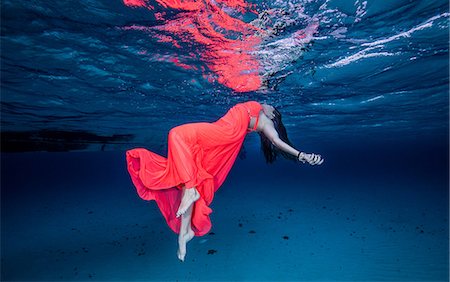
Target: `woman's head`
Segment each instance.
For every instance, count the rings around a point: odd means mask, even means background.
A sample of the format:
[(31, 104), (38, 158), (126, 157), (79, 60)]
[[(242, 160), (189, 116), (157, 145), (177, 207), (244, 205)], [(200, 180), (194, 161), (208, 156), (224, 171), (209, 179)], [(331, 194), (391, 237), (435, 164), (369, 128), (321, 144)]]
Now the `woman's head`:
[[(282, 117), (280, 112), (274, 107), (269, 105), (263, 104), (262, 106), (265, 115), (273, 121), (274, 127), (278, 134), (280, 139), (286, 143), (292, 146), (292, 144), (288, 138), (287, 132), (285, 127), (282, 122)], [(276, 159), (278, 155), (282, 155), (284, 158), (293, 160), (297, 159), (295, 157), (285, 152), (280, 150), (272, 144), (272, 142), (261, 132), (259, 132), (260, 137), (261, 141), (261, 148), (264, 154), (267, 163), (273, 163)]]

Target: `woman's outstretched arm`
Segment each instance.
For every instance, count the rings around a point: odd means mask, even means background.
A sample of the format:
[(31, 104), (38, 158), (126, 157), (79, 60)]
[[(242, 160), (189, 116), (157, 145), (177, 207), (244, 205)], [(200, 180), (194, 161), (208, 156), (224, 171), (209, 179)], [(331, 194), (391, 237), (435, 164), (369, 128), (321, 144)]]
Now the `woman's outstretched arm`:
[(323, 160), (321, 156), (317, 154), (308, 154), (300, 151), (294, 148), (280, 139), (278, 134), (274, 127), (273, 122), (267, 118), (263, 118), (265, 119), (263, 128), (262, 129), (262, 133), (271, 141), (274, 146), (287, 153), (297, 157), (298, 160), (304, 163), (307, 162), (312, 165), (319, 165), (323, 163)]

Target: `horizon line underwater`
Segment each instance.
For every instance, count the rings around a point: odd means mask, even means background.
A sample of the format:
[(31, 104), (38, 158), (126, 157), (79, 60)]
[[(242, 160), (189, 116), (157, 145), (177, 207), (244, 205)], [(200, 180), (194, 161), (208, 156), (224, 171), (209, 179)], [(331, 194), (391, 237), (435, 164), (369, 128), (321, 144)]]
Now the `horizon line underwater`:
[(449, 281), (449, 3), (439, 0), (400, 0), (393, 2), (350, 0), (251, 0), (84, 0), (76, 2), (5, 0), (0, 3), (1, 37), (0, 85), (1, 121), (1, 254), (0, 281)]

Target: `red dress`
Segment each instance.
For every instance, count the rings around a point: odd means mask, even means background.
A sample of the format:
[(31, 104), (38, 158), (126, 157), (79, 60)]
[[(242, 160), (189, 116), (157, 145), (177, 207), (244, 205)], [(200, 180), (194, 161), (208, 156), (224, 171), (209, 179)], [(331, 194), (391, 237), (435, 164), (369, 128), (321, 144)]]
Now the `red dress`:
[[(168, 157), (166, 158), (142, 148), (133, 149), (126, 152), (127, 166), (132, 180), (140, 197), (145, 200), (155, 200), (168, 225), (174, 232), (179, 233), (182, 218), (175, 217), (180, 203), (183, 183), (187, 188), (196, 187), (201, 197), (194, 204), (191, 223), (196, 236), (202, 236), (209, 232), (211, 225), (209, 214), (213, 211), (209, 208), (215, 193), (224, 181), (235, 161), (246, 135), (249, 131), (248, 127), (251, 117), (258, 117), (262, 107), (258, 102), (251, 101), (238, 104), (233, 107), (221, 118), (217, 121), (212, 123), (193, 123), (181, 125), (170, 130), (168, 137)], [(253, 129), (256, 128), (257, 121)]]

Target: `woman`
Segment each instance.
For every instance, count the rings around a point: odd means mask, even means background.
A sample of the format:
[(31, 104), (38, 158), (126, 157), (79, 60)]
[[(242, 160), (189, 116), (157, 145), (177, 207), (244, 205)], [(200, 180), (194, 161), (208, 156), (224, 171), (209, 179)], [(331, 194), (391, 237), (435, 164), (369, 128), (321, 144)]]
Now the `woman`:
[(251, 101), (238, 104), (233, 107), (221, 118), (217, 121), (212, 123), (193, 123), (181, 125), (170, 130), (168, 138), (168, 157), (166, 158), (142, 148), (133, 149), (126, 152), (128, 170), (140, 197), (146, 200), (155, 200), (166, 221), (171, 229), (179, 234), (178, 241), (179, 245), (178, 258), (183, 261), (186, 254), (186, 244), (195, 236), (202, 236), (209, 232), (211, 225), (209, 215), (212, 211), (209, 207), (213, 199), (214, 194), (224, 181), (238, 154), (247, 133), (255, 131), (260, 134), (265, 157), (268, 162), (273, 162), (278, 154), (314, 165), (320, 165), (323, 161), (320, 155), (306, 154), (293, 148), (287, 137), (286, 131), (281, 121), (281, 115), (274, 107), (256, 102)]

